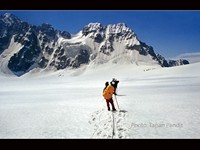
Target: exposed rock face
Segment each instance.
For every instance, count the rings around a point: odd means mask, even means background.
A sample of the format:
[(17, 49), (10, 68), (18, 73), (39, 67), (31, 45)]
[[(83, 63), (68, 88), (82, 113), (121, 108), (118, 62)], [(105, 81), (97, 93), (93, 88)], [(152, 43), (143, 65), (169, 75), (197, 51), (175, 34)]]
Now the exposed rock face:
[(120, 53), (136, 51), (143, 56), (151, 56), (151, 59), (158, 62), (162, 67), (167, 67), (181, 65), (190, 63), (186, 60), (180, 60), (176, 61), (172, 60), (167, 60), (159, 54), (155, 54), (153, 47), (147, 45), (139, 40), (134, 32), (128, 27), (124, 23), (120, 23), (112, 25), (105, 26), (99, 23), (91, 23), (85, 26), (81, 32), (76, 37), (72, 37), (72, 36), (69, 32), (65, 31), (62, 32), (53, 28), (50, 24), (45, 23), (39, 26), (30, 25), (30, 24), (26, 22), (22, 22), (19, 18), (11, 14), (6, 13), (6, 14), (0, 16), (0, 55), (10, 47), (11, 43), (11, 39), (14, 38), (14, 43), (19, 43), (23, 46), (18, 50), (10, 57), (8, 61), (7, 66), (11, 71), (17, 75), (22, 75), (35, 68), (46, 69), (46, 68), (59, 70), (60, 69), (64, 69), (68, 67), (76, 68), (81, 66), (83, 64), (87, 64), (97, 59), (97, 56), (102, 55), (98, 59), (105, 56), (109, 59), (116, 56), (120, 57)]

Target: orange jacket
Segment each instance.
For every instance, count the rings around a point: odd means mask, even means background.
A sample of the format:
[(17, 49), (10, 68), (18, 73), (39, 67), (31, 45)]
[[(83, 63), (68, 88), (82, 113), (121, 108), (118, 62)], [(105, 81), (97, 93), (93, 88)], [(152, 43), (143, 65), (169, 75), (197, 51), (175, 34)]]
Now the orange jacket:
[(109, 84), (103, 92), (103, 97), (107, 100), (111, 99), (113, 94), (115, 93), (115, 88), (112, 86), (110, 85)]

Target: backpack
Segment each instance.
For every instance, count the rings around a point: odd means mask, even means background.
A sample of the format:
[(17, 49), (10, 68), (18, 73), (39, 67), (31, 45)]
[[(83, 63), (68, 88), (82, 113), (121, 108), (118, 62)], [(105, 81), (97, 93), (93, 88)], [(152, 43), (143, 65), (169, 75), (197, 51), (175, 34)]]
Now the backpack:
[(103, 97), (107, 100), (111, 99), (112, 98), (112, 94), (113, 94), (115, 90), (113, 86), (110, 85), (109, 84), (103, 92)]

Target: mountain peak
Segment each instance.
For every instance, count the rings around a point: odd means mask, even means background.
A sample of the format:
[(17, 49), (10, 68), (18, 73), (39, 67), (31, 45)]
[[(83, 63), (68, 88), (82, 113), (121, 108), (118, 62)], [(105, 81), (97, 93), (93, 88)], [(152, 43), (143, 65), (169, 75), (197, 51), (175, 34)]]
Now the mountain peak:
[(86, 26), (91, 27), (96, 27), (94, 26), (98, 27), (103, 25), (102, 24), (98, 22), (94, 22), (96, 23), (90, 23)]
[(84, 26), (83, 31), (82, 31), (84, 35), (87, 35), (92, 32), (96, 32), (102, 30), (104, 26), (100, 23), (89, 23), (88, 25)]
[(129, 36), (130, 38), (135, 36), (135, 33), (124, 23), (120, 23), (114, 24), (104, 25), (100, 23), (90, 23), (84, 27), (82, 31), (83, 35), (86, 36), (91, 33), (93, 34), (97, 34), (101, 33), (102, 34), (103, 32), (112, 35), (120, 35), (118, 36), (123, 35), (125, 38), (125, 36)]
[(118, 23), (116, 24), (111, 24), (107, 26), (119, 27), (117, 28), (124, 28), (122, 27), (127, 28), (127, 25), (124, 23)]
[(11, 16), (13, 14), (9, 13), (4, 13), (6, 14), (2, 14), (4, 15), (2, 16), (7, 18)]
[(48, 23), (42, 23), (41, 27), (42, 26), (43, 27), (52, 28), (52, 25)]
[(124, 33), (125, 36), (129, 34), (134, 35), (134, 32), (124, 23), (118, 23), (116, 24), (111, 24), (107, 26), (108, 29), (111, 34), (119, 34), (123, 35)]
[(54, 32), (55, 30), (51, 24), (45, 23), (41, 23), (43, 24), (38, 27), (43, 31), (45, 31)]
[(0, 19), (2, 19), (3, 22), (10, 26), (14, 23), (18, 23), (21, 22), (19, 18), (16, 16), (10, 13), (6, 13), (2, 15), (1, 14)]
[(56, 29), (49, 23), (44, 23), (39, 26), (34, 26), (20, 20), (14, 15), (7, 13), (0, 16), (0, 25), (2, 28), (0, 35), (0, 66), (2, 63), (5, 73), (8, 68), (15, 74), (20, 76), (28, 72), (33, 69), (56, 69), (58, 70), (68, 68), (68, 67), (77, 68), (83, 65), (89, 64), (116, 63), (134, 63), (138, 65), (143, 64), (155, 64), (164, 67), (186, 64), (188, 62), (182, 61), (179, 62), (175, 61), (168, 61), (160, 55), (156, 55), (152, 47), (147, 45), (139, 40), (134, 32), (125, 23), (121, 23), (105, 25), (97, 22), (86, 25), (78, 36), (71, 37), (71, 34), (65, 31), (62, 32)]

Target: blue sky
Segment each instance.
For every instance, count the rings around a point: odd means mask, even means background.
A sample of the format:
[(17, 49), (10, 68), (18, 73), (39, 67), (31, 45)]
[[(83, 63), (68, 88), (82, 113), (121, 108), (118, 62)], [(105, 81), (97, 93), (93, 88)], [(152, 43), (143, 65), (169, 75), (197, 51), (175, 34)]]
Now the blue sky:
[(52, 24), (53, 27), (62, 31), (67, 31), (74, 34), (81, 30), (86, 24), (93, 22), (99, 22), (105, 25), (109, 24), (113, 24), (123, 22), (135, 32), (140, 40), (153, 47), (155, 51), (167, 58), (173, 57), (185, 53), (200, 52), (200, 11), (171, 11), (167, 11), (139, 10), (135, 11), (131, 10), (100, 10), (96, 11), (92, 10), (77, 10), (69, 11), (65, 10), (37, 11), (36, 10), (32, 11), (21, 11), (0, 11), (0, 15), (6, 12), (12, 13), (17, 16), (23, 21), (29, 22), (30, 24), (39, 25), (43, 23), (47, 23)]

